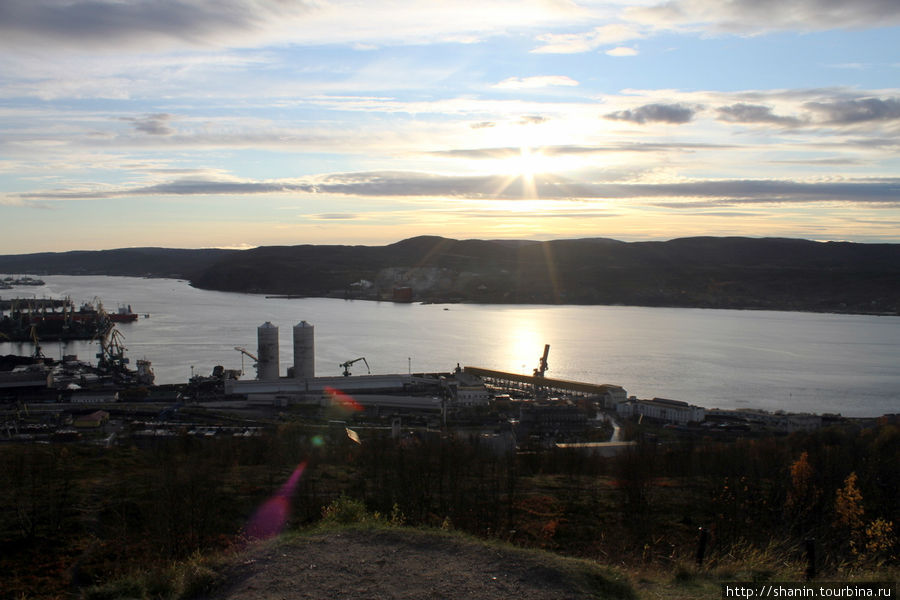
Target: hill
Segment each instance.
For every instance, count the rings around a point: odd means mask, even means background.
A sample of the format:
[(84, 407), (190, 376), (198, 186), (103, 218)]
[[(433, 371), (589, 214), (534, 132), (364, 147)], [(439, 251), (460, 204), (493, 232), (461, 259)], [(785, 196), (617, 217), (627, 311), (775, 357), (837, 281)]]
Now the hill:
[(214, 600), (285, 598), (289, 600), (332, 598), (358, 599), (387, 598), (398, 599), (451, 598), (462, 600), (503, 600), (514, 598), (521, 600), (631, 599), (636, 596), (623, 577), (588, 561), (568, 559), (546, 552), (528, 551), (510, 546), (484, 543), (474, 539), (406, 528), (396, 529), (352, 529), (279, 540), (252, 548), (224, 574), (225, 581), (209, 597)]
[(0, 272), (129, 275), (187, 278), (195, 287), (236, 292), (377, 299), (391, 299), (396, 288), (407, 287), (416, 301), (442, 302), (590, 304), (822, 311), (891, 314), (900, 313), (900, 245), (813, 241), (775, 238), (684, 238), (661, 242), (624, 242), (599, 238), (541, 242), (525, 241), (456, 240), (434, 236), (419, 236), (384, 246), (309, 245), (261, 247), (243, 251), (211, 250), (171, 250), (151, 248), (9, 256), (0, 257)]
[(212, 249), (174, 249), (148, 247), (93, 251), (73, 251), (57, 253), (43, 253), (0, 256), (0, 273), (24, 273), (84, 275), (139, 276), (186, 279), (226, 258), (239, 252), (234, 250)]

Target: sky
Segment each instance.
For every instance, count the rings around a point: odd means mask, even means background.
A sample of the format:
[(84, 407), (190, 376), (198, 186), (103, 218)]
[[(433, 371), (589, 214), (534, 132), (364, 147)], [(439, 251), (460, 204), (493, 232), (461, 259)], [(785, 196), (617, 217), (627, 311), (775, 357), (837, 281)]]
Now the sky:
[(633, 241), (699, 236), (750, 236), (899, 243), (900, 233), (900, 0), (466, 0), (419, 2), (382, 0), (0, 0), (0, 254), (154, 246), (190, 248), (312, 244), (383, 245), (425, 233), (459, 239), (548, 239), (602, 237)]

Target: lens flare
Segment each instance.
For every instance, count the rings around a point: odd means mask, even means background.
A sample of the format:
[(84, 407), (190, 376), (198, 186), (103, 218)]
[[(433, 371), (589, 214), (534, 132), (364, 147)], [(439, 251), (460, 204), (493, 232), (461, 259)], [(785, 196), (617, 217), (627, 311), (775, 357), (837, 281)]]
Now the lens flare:
[(338, 389), (329, 386), (325, 386), (325, 392), (329, 395), (332, 405), (333, 405), (352, 412), (360, 412), (364, 410), (360, 404), (349, 395)]
[(290, 515), (290, 502), (307, 464), (304, 460), (295, 469), (288, 479), (275, 494), (261, 505), (254, 514), (247, 526), (246, 533), (249, 538), (263, 540), (276, 536), (283, 530)]

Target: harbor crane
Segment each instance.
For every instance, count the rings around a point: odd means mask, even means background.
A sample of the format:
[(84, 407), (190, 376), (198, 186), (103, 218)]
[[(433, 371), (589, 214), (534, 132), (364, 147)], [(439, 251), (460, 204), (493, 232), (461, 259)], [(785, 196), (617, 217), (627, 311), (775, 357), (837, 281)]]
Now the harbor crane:
[(247, 350), (246, 348), (240, 347), (234, 347), (234, 350), (239, 351), (241, 354), (242, 365), (241, 372), (242, 376), (244, 373), (244, 354), (251, 359), (256, 363), (258, 363), (258, 358)]
[(36, 325), (32, 324), (30, 330), (30, 336), (34, 346), (33, 357), (36, 362), (43, 359), (44, 357), (38, 338)]
[(371, 374), (371, 371), (365, 357), (358, 357), (360, 358), (353, 359), (340, 364), (339, 366), (343, 368), (343, 376), (347, 377), (351, 375), (349, 368), (350, 366), (359, 361), (363, 361), (367, 368), (368, 374)]
[(534, 369), (534, 377), (544, 377), (545, 373), (548, 369), (548, 357), (550, 348), (550, 344), (546, 344), (544, 348), (543, 354), (540, 359), (539, 366), (538, 368)]

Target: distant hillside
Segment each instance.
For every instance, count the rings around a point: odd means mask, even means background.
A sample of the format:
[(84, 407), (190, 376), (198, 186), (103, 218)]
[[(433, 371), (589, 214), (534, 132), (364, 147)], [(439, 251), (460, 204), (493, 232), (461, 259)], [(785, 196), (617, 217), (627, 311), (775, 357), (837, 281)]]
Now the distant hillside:
[(199, 288), (256, 293), (391, 299), (396, 288), (409, 287), (414, 300), (441, 302), (617, 304), (652, 306), (737, 308), (900, 314), (900, 244), (824, 243), (791, 239), (718, 238), (706, 237), (676, 239), (665, 242), (623, 242), (606, 239), (557, 240), (552, 242), (459, 240), (424, 235), (385, 246), (316, 246), (264, 247), (243, 251), (139, 249), (0, 257), (0, 272), (44, 274), (63, 273), (183, 277)]
[(201, 250), (152, 248), (131, 248), (97, 251), (78, 251), (0, 256), (0, 273), (26, 273), (43, 275), (48, 274), (138, 276), (174, 278), (188, 278), (239, 251), (206, 248)]

